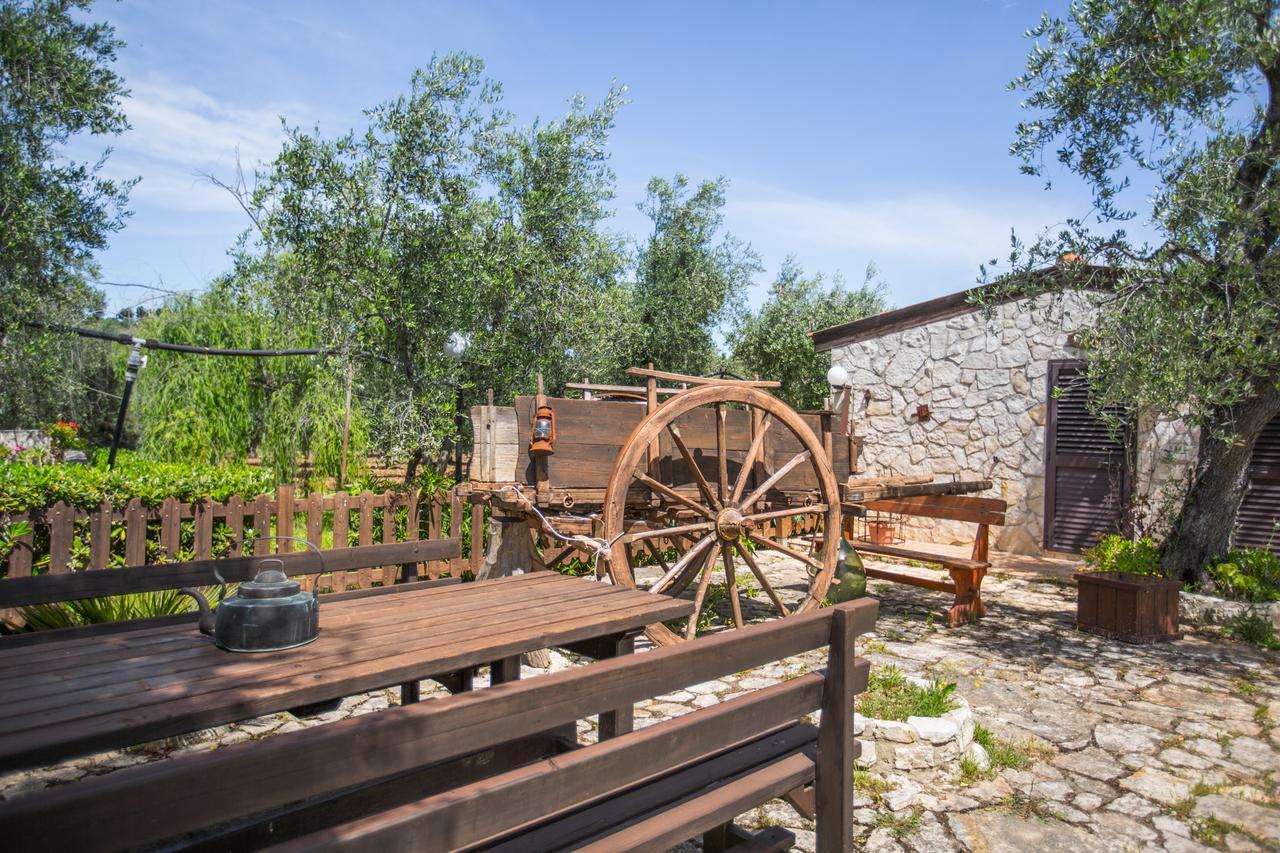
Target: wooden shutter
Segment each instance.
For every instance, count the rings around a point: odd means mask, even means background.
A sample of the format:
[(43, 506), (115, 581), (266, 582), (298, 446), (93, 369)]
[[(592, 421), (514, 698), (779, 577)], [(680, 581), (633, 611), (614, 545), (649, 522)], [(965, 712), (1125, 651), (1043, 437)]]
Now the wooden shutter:
[(1264, 429), (1255, 445), (1248, 473), (1248, 488), (1242, 502), (1232, 544), (1237, 547), (1264, 547), (1280, 555), (1280, 468), (1280, 418), (1272, 420)]
[(1049, 550), (1077, 553), (1096, 543), (1099, 538), (1120, 528), (1124, 503), (1128, 499), (1129, 476), (1125, 444), (1113, 437), (1108, 426), (1088, 410), (1089, 393), (1082, 361), (1051, 361), (1049, 365), (1046, 434), (1046, 463), (1044, 547)]

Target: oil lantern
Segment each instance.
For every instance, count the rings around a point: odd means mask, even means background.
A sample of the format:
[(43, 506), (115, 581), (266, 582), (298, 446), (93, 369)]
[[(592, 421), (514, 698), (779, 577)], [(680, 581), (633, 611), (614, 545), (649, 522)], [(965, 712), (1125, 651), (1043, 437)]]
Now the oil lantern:
[(530, 454), (553, 455), (556, 435), (554, 410), (548, 405), (542, 405), (537, 408), (533, 422), (530, 437), (529, 450)]

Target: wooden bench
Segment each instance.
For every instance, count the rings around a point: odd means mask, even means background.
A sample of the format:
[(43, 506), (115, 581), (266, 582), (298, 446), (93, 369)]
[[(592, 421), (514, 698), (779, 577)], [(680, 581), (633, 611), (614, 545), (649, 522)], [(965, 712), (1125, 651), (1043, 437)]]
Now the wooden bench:
[[(661, 850), (702, 834), (705, 849), (775, 850), (789, 847), (793, 834), (776, 828), (752, 835), (731, 825), (734, 817), (783, 795), (817, 821), (818, 850), (851, 850), (854, 759), (854, 695), (865, 689), (870, 664), (854, 655), (854, 638), (874, 627), (878, 604), (864, 599), (672, 646), (250, 742), (138, 766), (0, 802), (0, 836), (12, 849), (93, 851), (156, 845), (213, 850), (283, 849), (422, 850), (493, 848), (504, 850)], [(825, 647), (828, 667), (584, 747), (575, 742), (575, 723), (594, 714)], [(818, 727), (802, 720), (821, 709)]]
[(951, 581), (920, 577), (904, 573), (867, 567), (866, 574), (870, 577), (954, 594), (954, 602), (948, 610), (948, 625), (954, 627), (980, 618), (987, 612), (981, 597), (981, 585), (989, 568), (989, 527), (1004, 524), (1007, 503), (999, 499), (950, 495), (926, 495), (872, 500), (846, 506), (846, 535), (851, 535), (852, 515), (872, 511), (977, 523), (971, 558), (963, 558), (925, 551), (851, 540), (855, 549), (862, 553), (939, 565), (949, 573)]

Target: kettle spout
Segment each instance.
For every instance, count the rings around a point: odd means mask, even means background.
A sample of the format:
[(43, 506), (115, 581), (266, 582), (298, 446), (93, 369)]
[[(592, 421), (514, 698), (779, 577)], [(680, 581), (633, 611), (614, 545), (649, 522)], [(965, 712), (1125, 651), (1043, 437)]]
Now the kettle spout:
[(215, 616), (205, 596), (199, 591), (189, 588), (182, 588), (177, 591), (182, 594), (191, 596), (196, 602), (199, 608), (200, 614), (198, 622), (198, 629), (203, 634), (214, 636)]

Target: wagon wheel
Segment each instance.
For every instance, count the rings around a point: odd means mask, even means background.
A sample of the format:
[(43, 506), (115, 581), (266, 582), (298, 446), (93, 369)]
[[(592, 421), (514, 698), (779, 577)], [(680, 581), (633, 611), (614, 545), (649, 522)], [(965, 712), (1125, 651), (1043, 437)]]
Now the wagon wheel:
[[(713, 573), (721, 565), (736, 628), (744, 625), (736, 575), (737, 565), (746, 565), (780, 616), (816, 609), (826, 594), (838, 559), (839, 536), (824, 536), (818, 554), (804, 554), (762, 534), (760, 524), (783, 517), (808, 514), (821, 515), (825, 531), (841, 531), (838, 487), (821, 442), (793, 409), (766, 392), (744, 385), (706, 385), (675, 395), (641, 421), (626, 441), (614, 465), (604, 499), (604, 535), (611, 544), (609, 573), (614, 583), (638, 589), (635, 570), (640, 557), (647, 555), (663, 573), (647, 590), (654, 594), (679, 595), (697, 579), (694, 608), (683, 638), (693, 638)], [(750, 541), (757, 549), (773, 550), (808, 564), (809, 589), (801, 603), (790, 607), (773, 587), (746, 542)], [(679, 418), (704, 406), (714, 409), (716, 483), (707, 482), (680, 430)], [(765, 503), (774, 486), (797, 467), (807, 463), (814, 472), (818, 486), (817, 502), (774, 510)], [(648, 449), (666, 435), (679, 453), (698, 490), (679, 491), (646, 467)], [(790, 430), (802, 449), (752, 488), (748, 487), (769, 430)], [(750, 445), (733, 479), (726, 437), (727, 404), (739, 404), (750, 413), (753, 433)], [(680, 512), (675, 522), (643, 525), (639, 530), (627, 529), (628, 496), (645, 490), (666, 509)], [(661, 624), (648, 627), (646, 633), (658, 644), (674, 643), (682, 638)], [(658, 538), (676, 542), (677, 558), (668, 562), (653, 544)]]

